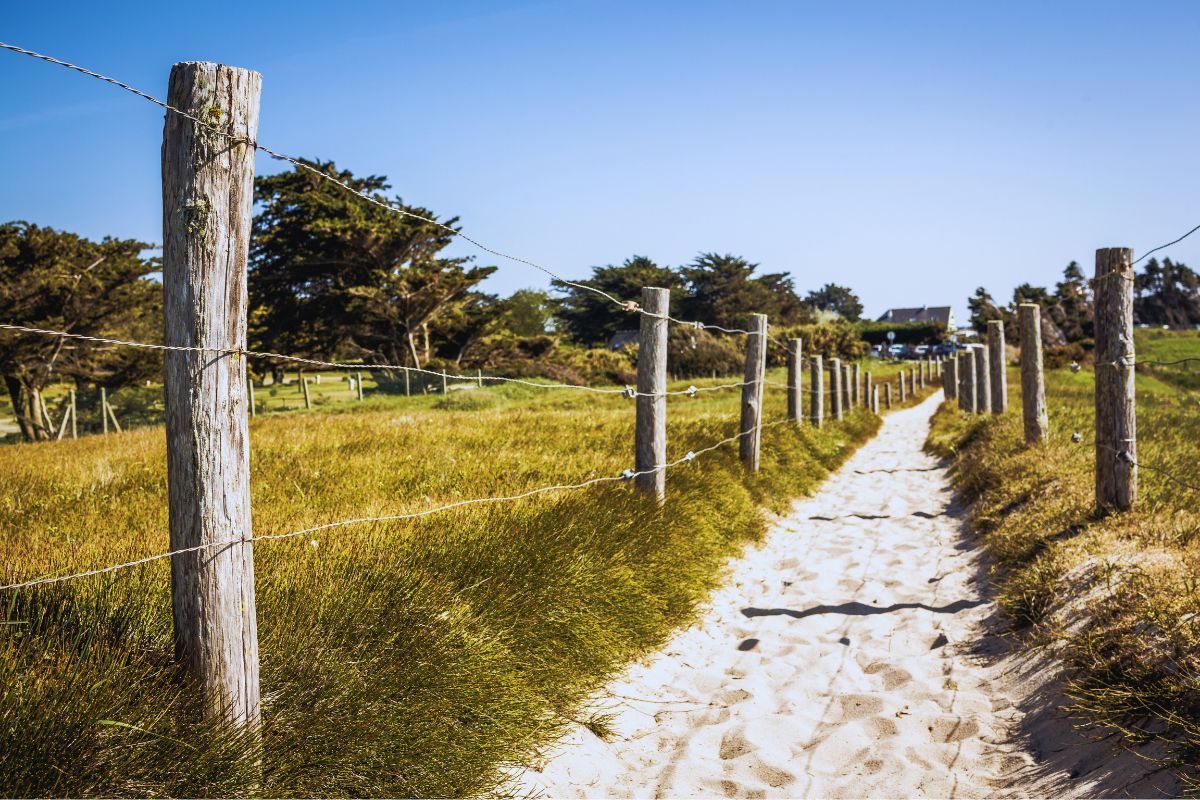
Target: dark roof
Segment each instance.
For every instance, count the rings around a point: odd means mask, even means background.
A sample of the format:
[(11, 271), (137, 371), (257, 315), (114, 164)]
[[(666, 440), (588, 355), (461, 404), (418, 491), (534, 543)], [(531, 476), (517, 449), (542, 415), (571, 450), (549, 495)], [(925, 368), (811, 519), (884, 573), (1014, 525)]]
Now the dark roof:
[(898, 308), (890, 309), (878, 318), (878, 321), (885, 322), (905, 323), (912, 322), (933, 322), (948, 326), (951, 314), (951, 306), (940, 306), (932, 307), (926, 306), (917, 308)]

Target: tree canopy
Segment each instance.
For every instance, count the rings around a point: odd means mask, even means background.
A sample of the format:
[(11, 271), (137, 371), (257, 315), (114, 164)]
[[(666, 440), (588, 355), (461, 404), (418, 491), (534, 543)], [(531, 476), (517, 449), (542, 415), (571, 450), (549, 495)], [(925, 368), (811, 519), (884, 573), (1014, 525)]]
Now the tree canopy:
[[(74, 234), (23, 222), (0, 224), (0, 319), (21, 325), (98, 337), (154, 341), (162, 337), (161, 285), (152, 278), (160, 271), (159, 260), (142, 256), (151, 246), (141, 241), (106, 238), (98, 243)], [(150, 351), (0, 331), (0, 366), (22, 435), (30, 441), (48, 436), (37, 407), (39, 392), (54, 378), (111, 387), (156, 375), (161, 365)]]

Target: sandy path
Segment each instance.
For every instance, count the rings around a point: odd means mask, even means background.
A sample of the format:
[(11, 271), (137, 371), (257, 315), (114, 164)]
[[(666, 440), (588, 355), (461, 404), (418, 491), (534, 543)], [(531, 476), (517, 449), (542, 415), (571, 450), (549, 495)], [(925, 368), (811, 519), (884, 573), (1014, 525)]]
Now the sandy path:
[(552, 797), (918, 797), (980, 797), (1020, 791), (1013, 781), (1031, 759), (1006, 740), (1018, 713), (1000, 689), (996, 670), (968, 652), (989, 609), (976, 589), (977, 558), (961, 545), (962, 527), (944, 468), (920, 451), (940, 394), (920, 406), (888, 415), (880, 434), (857, 452), (815, 497), (797, 503), (792, 514), (777, 524), (764, 543), (736, 561), (701, 620), (607, 688), (599, 705), (615, 714), (616, 735), (606, 742), (582, 727), (549, 751), (542, 771), (523, 774), (521, 789)]

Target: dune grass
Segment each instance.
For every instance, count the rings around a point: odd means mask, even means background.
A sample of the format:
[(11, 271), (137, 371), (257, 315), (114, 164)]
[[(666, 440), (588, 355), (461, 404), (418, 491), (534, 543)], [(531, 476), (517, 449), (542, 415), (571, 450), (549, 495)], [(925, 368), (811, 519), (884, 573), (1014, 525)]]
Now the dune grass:
[[(784, 511), (792, 497), (807, 493), (878, 428), (878, 419), (860, 409), (821, 430), (782, 424), (765, 430), (761, 473), (746, 475), (731, 444), (669, 472), (667, 504), (661, 510), (620, 482), (512, 503), (470, 506), (404, 523), (365, 524), (255, 546), (264, 710), (261, 746), (201, 718), (194, 689), (172, 661), (169, 568), (166, 560), (104, 576), (3, 594), (5, 622), (0, 631), (0, 792), (7, 796), (464, 796), (493, 790), (505, 764), (521, 763), (577, 716), (579, 701), (633, 657), (662, 643), (715, 584), (724, 560), (764, 533), (768, 510)], [(616, 474), (632, 465), (633, 402), (616, 397), (509, 387), (409, 399), (382, 396), (319, 410), (261, 417), (251, 422), (253, 507), (256, 534), (283, 532), (344, 518), (401, 513), (450, 501)], [(116, 563), (167, 549), (163, 429), (149, 427), (116, 436), (1, 448), (0, 561), (4, 583)], [(669, 457), (699, 449), (736, 432), (737, 392), (716, 392), (669, 399)], [(766, 418), (783, 417), (784, 392), (768, 391)]]
[[(999, 417), (971, 417), (946, 404), (936, 415), (928, 446), (932, 451), (957, 458), (955, 485), (972, 503), (971, 518), (995, 560), (993, 573), (1000, 605), (1027, 641), (1052, 648), (1063, 664), (1067, 693), (1082, 724), (1119, 732), (1129, 745), (1155, 744), (1149, 751), (1172, 766), (1193, 790), (1200, 789), (1200, 571), (1200, 394), (1180, 389), (1145, 369), (1137, 377), (1139, 496), (1135, 510), (1099, 518), (1094, 511), (1094, 386), (1090, 372), (1051, 371), (1046, 375), (1051, 434), (1047, 442), (1028, 448), (1023, 445), (1020, 414), (1019, 374), (1010, 368), (1010, 413)], [(1200, 338), (1192, 335), (1187, 351), (1200, 355)]]

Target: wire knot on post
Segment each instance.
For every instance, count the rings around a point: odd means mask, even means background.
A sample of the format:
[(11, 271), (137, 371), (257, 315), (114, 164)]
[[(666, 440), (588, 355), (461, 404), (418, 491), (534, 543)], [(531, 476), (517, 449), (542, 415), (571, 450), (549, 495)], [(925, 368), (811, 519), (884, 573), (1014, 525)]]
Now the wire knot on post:
[(691, 397), (695, 397), (698, 392), (698, 388), (694, 385), (690, 385), (686, 391), (687, 396)]
[(626, 311), (631, 312), (637, 312), (641, 311), (641, 307), (639, 303), (632, 300), (623, 302), (622, 306)]
[(1118, 461), (1129, 464), (1134, 464), (1135, 462), (1131, 453), (1127, 450), (1120, 450), (1116, 456)]
[(635, 477), (635, 472), (631, 469), (625, 469), (621, 474), (621, 478), (626, 481), (631, 480)]
[(1080, 372), (1081, 366), (1077, 361), (1071, 361), (1070, 368), (1071, 372), (1076, 373)]
[(1082, 442), (1083, 437), (1079, 432), (1074, 432), (1071, 437), (1072, 442), (1077, 443)]
[(637, 391), (635, 387), (627, 385), (621, 392), (622, 397), (629, 399), (637, 398)]
[(696, 459), (696, 454), (694, 451), (690, 451), (684, 456), (683, 461), (687, 462)]

